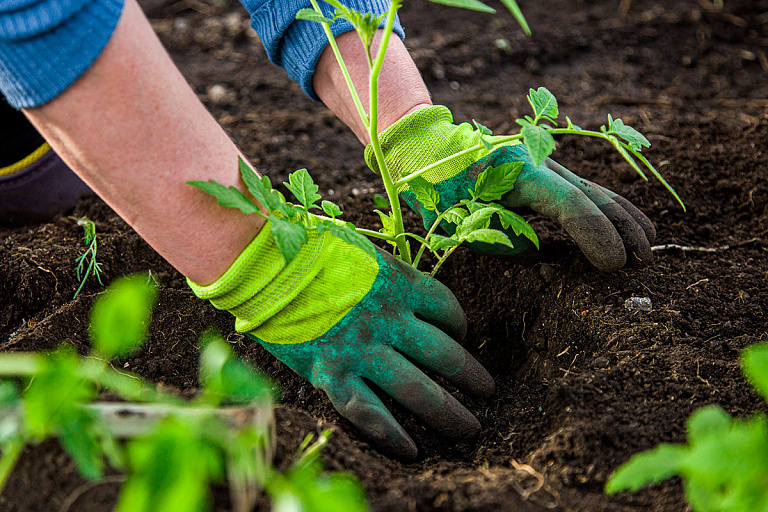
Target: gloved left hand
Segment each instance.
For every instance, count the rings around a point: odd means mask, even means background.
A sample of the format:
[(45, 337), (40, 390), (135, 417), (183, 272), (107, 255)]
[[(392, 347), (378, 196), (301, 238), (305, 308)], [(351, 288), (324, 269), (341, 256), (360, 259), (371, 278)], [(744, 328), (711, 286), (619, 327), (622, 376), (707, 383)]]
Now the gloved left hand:
[(462, 309), (451, 292), (442, 284), (380, 250), (374, 256), (326, 232), (310, 231), (296, 258), (287, 263), (277, 248), (268, 222), (256, 238), (219, 280), (208, 286), (190, 285), (198, 296), (236, 315), (236, 330), (245, 333), (318, 388), (325, 391), (336, 409), (378, 447), (399, 458), (412, 459), (417, 455), (416, 445), (368, 385), (372, 383), (399, 402), (428, 426), (452, 439), (469, 439), (481, 428), (478, 420), (451, 395), (418, 368), (416, 363), (443, 376), (459, 388), (477, 396), (487, 397), (493, 393), (494, 383), (487, 371), (458, 343), (466, 332), (466, 322)]
[[(650, 248), (655, 238), (655, 229), (651, 221), (634, 205), (614, 192), (579, 177), (551, 159), (536, 167), (524, 144), (511, 142), (490, 151), (484, 148), (464, 153), (460, 158), (438, 166), (423, 174), (423, 178), (434, 185), (441, 197), (440, 212), (470, 197), (469, 189), (474, 189), (478, 175), (487, 168), (510, 162), (523, 162), (523, 168), (512, 189), (497, 202), (508, 209), (528, 207), (557, 221), (572, 237), (590, 262), (601, 271), (615, 271), (628, 263), (634, 266), (644, 266), (653, 257)], [(380, 134), (381, 147), (390, 173), (394, 180), (455, 154), (477, 146), (479, 140), (477, 131), (468, 123), (453, 125), (453, 116), (446, 107), (437, 105), (420, 109), (404, 117)], [(502, 245), (472, 244), (473, 249), (497, 255), (513, 256), (530, 251), (532, 244), (522, 236), (516, 236), (511, 230), (507, 233), (515, 248), (510, 251)], [(425, 208), (405, 184), (399, 191), (400, 195), (425, 221), (428, 228), (437, 216)], [(373, 170), (379, 171), (371, 145), (365, 151), (366, 161)], [(490, 136), (485, 139), (492, 142), (497, 138)]]

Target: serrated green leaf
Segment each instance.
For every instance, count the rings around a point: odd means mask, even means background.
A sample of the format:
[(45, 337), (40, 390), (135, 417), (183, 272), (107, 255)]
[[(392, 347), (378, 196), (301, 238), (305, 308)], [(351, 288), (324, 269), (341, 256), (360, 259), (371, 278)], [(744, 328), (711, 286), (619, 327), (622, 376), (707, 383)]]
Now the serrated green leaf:
[(378, 193), (374, 195), (374, 205), (378, 208), (385, 209), (390, 208), (390, 204), (388, 200), (382, 195)]
[(277, 247), (287, 263), (293, 260), (298, 253), (302, 244), (307, 241), (307, 235), (305, 226), (299, 223), (295, 223), (278, 217), (274, 215), (270, 215), (271, 226), (270, 231), (276, 242)]
[(332, 20), (324, 16), (313, 9), (309, 8), (305, 8), (300, 10), (296, 13), (295, 19), (315, 22), (322, 23), (331, 23)]
[(609, 115), (609, 122), (608, 131), (623, 139), (636, 151), (640, 151), (644, 147), (650, 147), (650, 143), (647, 138), (638, 131), (630, 126), (624, 124), (621, 119), (617, 119), (613, 120)]
[(239, 209), (246, 214), (251, 214), (259, 212), (258, 207), (248, 198), (233, 186), (228, 188), (212, 180), (208, 182), (204, 181), (188, 181), (187, 184), (194, 186), (217, 198), (218, 203), (226, 207)]
[(332, 202), (324, 199), (321, 203), (322, 210), (328, 215), (334, 218), (342, 214), (342, 211), (339, 206)]
[(460, 245), (461, 241), (453, 238), (447, 237), (437, 234), (432, 234), (428, 241), (430, 250), (437, 251), (451, 247)]
[(531, 88), (529, 91), (528, 100), (532, 107), (537, 118), (544, 117), (555, 119), (559, 116), (559, 111), (556, 99), (554, 95), (549, 90), (544, 87), (540, 87), (536, 90)]
[(482, 242), (490, 244), (501, 244), (509, 247), (514, 248), (512, 243), (506, 234), (501, 231), (493, 229), (479, 229), (471, 232), (467, 235), (466, 240), (469, 242)]
[(474, 212), (464, 219), (461, 224), (457, 226), (456, 235), (459, 239), (466, 239), (471, 232), (480, 229), (485, 229), (489, 226), (491, 216), (499, 209), (494, 207), (491, 208), (483, 207)]
[(478, 0), (429, 0), (435, 3), (472, 10), (489, 13), (496, 13), (495, 9), (494, 9), (489, 6)]
[(498, 210), (496, 213), (504, 229), (512, 229), (517, 236), (523, 235), (529, 240), (539, 249), (539, 240), (535, 231), (532, 227), (523, 217), (518, 214), (508, 210), (499, 205), (493, 204), (494, 206), (498, 206)]
[(742, 371), (751, 384), (766, 401), (768, 401), (768, 343), (762, 343), (749, 346), (741, 353), (741, 361)]
[(613, 494), (623, 490), (636, 491), (646, 485), (664, 480), (678, 474), (687, 452), (686, 447), (678, 445), (662, 444), (652, 450), (636, 455), (619, 467), (606, 483), (605, 490), (606, 494)]
[(492, 201), (500, 199), (502, 196), (513, 189), (516, 180), (523, 168), (523, 162), (508, 162), (495, 167), (489, 167), (482, 171), (476, 181), (473, 197), (483, 201)]
[(531, 35), (531, 31), (527, 22), (520, 8), (515, 0), (500, 0), (515, 18), (523, 30), (525, 34), (529, 36)]
[(469, 214), (469, 212), (461, 208), (455, 207), (446, 211), (443, 218), (448, 222), (457, 225), (461, 223)]
[(348, 243), (357, 247), (376, 259), (376, 250), (374, 245), (368, 238), (347, 226), (339, 226), (334, 224), (328, 226), (330, 233)]
[(521, 132), (523, 136), (523, 140), (536, 166), (544, 162), (552, 153), (555, 149), (555, 142), (553, 136), (545, 129), (539, 126), (527, 125), (522, 128)]
[(319, 188), (314, 182), (306, 169), (299, 169), (289, 175), (289, 182), (284, 184), (288, 188), (306, 209), (317, 207), (315, 203), (323, 198), (318, 193)]
[(270, 179), (266, 176), (259, 177), (257, 173), (243, 160), (239, 158), (240, 174), (250, 193), (269, 211), (279, 210), (285, 201), (281, 194), (273, 189)]
[(94, 349), (107, 359), (126, 355), (142, 344), (145, 340), (153, 309), (157, 299), (157, 288), (148, 282), (145, 275), (134, 275), (115, 280), (97, 299), (91, 311), (89, 333)]
[(440, 200), (440, 196), (433, 184), (430, 183), (423, 178), (418, 177), (408, 182), (410, 190), (415, 194), (417, 200), (429, 211), (437, 211)]

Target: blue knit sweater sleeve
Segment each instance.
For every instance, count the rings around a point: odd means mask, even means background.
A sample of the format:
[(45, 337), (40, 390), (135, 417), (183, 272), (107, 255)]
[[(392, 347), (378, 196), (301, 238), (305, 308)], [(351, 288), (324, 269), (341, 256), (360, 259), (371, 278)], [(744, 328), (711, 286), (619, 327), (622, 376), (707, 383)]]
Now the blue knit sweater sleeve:
[(106, 45), (114, 30), (121, 14), (124, 0), (1, 0), (0, 5), (0, 90), (11, 105), (17, 108), (30, 108), (44, 104), (59, 95), (87, 70)]
[[(240, 0), (251, 15), (251, 23), (265, 47), (269, 59), (278, 66), (286, 70), (291, 78), (299, 84), (304, 92), (312, 99), (318, 99), (312, 87), (312, 76), (321, 53), (328, 43), (320, 23), (294, 19), (296, 14), (302, 8), (311, 8), (310, 0)], [(375, 14), (381, 14), (387, 11), (390, 4), (389, 0), (340, 0), (342, 4), (361, 12), (371, 12)], [(354, 29), (350, 22), (338, 20), (330, 26), (334, 36)], [(332, 16), (332, 7), (324, 1), (318, 0), (321, 10), (328, 16)], [(404, 34), (400, 21), (396, 20), (394, 30), (399, 37), (403, 38)]]

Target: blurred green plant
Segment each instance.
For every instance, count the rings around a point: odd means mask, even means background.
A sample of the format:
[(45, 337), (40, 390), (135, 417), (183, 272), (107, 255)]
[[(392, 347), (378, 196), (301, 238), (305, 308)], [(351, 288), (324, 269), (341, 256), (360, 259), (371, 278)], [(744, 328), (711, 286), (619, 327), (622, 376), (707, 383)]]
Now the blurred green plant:
[[(201, 339), (200, 392), (190, 401), (156, 388), (137, 376), (114, 368), (108, 360), (128, 356), (144, 343), (157, 295), (157, 288), (148, 283), (145, 275), (117, 279), (96, 301), (90, 315), (91, 352), (83, 358), (67, 345), (48, 353), (0, 353), (0, 491), (5, 484), (25, 445), (56, 437), (87, 480), (103, 479), (107, 465), (126, 473), (116, 510), (120, 512), (153, 512), (161, 510), (196, 512), (210, 510), (210, 485), (227, 481), (234, 512), (249, 512), (263, 489), (272, 499), (273, 509), (318, 512), (337, 510), (331, 503), (345, 503), (345, 510), (364, 511), (368, 508), (362, 488), (354, 477), (339, 473), (324, 474), (318, 453), (329, 437), (325, 431), (313, 445), (307, 439), (290, 470), (280, 474), (272, 465), (274, 439), (272, 405), (276, 389), (267, 378), (234, 355), (228, 343), (215, 333), (205, 333)], [(124, 402), (100, 402), (95, 400), (103, 390), (118, 395)], [(289, 502), (295, 506), (289, 509), (281, 504)]]
[[(626, 490), (634, 492), (645, 486), (676, 476), (683, 478), (686, 499), (695, 512), (763, 512), (768, 510), (768, 417), (762, 412), (748, 418), (733, 418), (719, 406), (713, 405), (697, 409), (687, 421), (687, 444), (662, 444), (653, 449), (636, 455), (619, 467), (606, 483), (605, 490), (607, 495)], [(742, 371), (759, 394), (768, 402), (768, 342), (747, 347), (741, 354)]]

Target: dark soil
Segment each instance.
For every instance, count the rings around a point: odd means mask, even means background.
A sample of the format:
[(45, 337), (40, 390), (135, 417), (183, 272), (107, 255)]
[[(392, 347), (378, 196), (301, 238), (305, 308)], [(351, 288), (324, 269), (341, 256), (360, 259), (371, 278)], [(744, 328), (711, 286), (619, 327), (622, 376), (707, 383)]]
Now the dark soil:
[[(278, 413), (278, 465), (285, 466), (305, 433), (329, 427), (335, 432), (324, 454), (328, 468), (350, 470), (364, 482), (374, 511), (489, 510), (680, 511), (686, 508), (679, 480), (672, 480), (632, 495), (604, 496), (601, 490), (608, 475), (631, 455), (662, 442), (683, 441), (685, 420), (694, 409), (715, 402), (739, 417), (767, 407), (742, 379), (737, 354), (746, 346), (768, 337), (768, 0), (726, 1), (722, 13), (708, 7), (708, 0), (651, 2), (579, 0), (521, 1), (535, 35), (525, 39), (509, 15), (487, 16), (410, 0), (402, 14), (409, 46), (437, 102), (451, 107), (460, 121), (476, 119), (500, 133), (514, 128), (513, 119), (527, 112), (526, 91), (544, 84), (558, 96), (562, 111), (583, 127), (598, 128), (609, 112), (644, 132), (653, 144), (647, 154), (687, 202), (687, 214), (658, 183), (638, 181), (610, 147), (591, 140), (561, 138), (556, 159), (576, 172), (619, 192), (643, 209), (658, 227), (658, 243), (710, 248), (711, 252), (659, 249), (650, 267), (606, 274), (595, 271), (559, 228), (544, 218), (531, 217), (544, 243), (538, 263), (516, 265), (459, 251), (438, 276), (457, 295), (471, 323), (465, 346), (495, 375), (498, 392), (490, 402), (464, 400), (484, 425), (478, 442), (456, 447), (438, 438), (401, 411), (395, 411), (421, 448), (421, 459), (409, 465), (389, 460), (360, 440), (322, 394), (260, 348), (233, 331), (232, 318), (192, 296), (183, 279), (100, 200), (92, 196), (50, 223), (0, 231), (0, 340), (2, 350), (44, 350), (66, 341), (85, 352), (87, 313), (100, 287), (92, 281), (75, 301), (73, 261), (82, 251), (76, 219), (85, 213), (97, 223), (101, 257), (108, 280), (130, 272), (152, 272), (163, 285), (150, 339), (143, 351), (121, 363), (149, 380), (185, 390), (195, 389), (199, 334), (210, 325), (220, 329), (244, 357), (279, 381), (285, 393)], [(238, 3), (165, 2), (146, 2), (156, 30), (200, 97), (259, 169), (279, 181), (296, 168), (309, 167), (325, 196), (339, 203), (354, 223), (373, 226), (372, 197), (383, 189), (364, 165), (358, 141), (321, 105), (306, 99), (282, 72), (271, 66)], [(0, 499), (2, 511), (57, 511), (73, 492), (83, 492), (71, 510), (111, 511), (119, 488), (114, 482), (85, 489), (71, 462), (54, 442), (28, 449)], [(633, 295), (652, 299), (653, 312), (628, 311), (623, 304)], [(225, 491), (220, 490), (216, 509), (227, 510)], [(209, 95), (212, 85), (223, 85), (226, 94)]]

